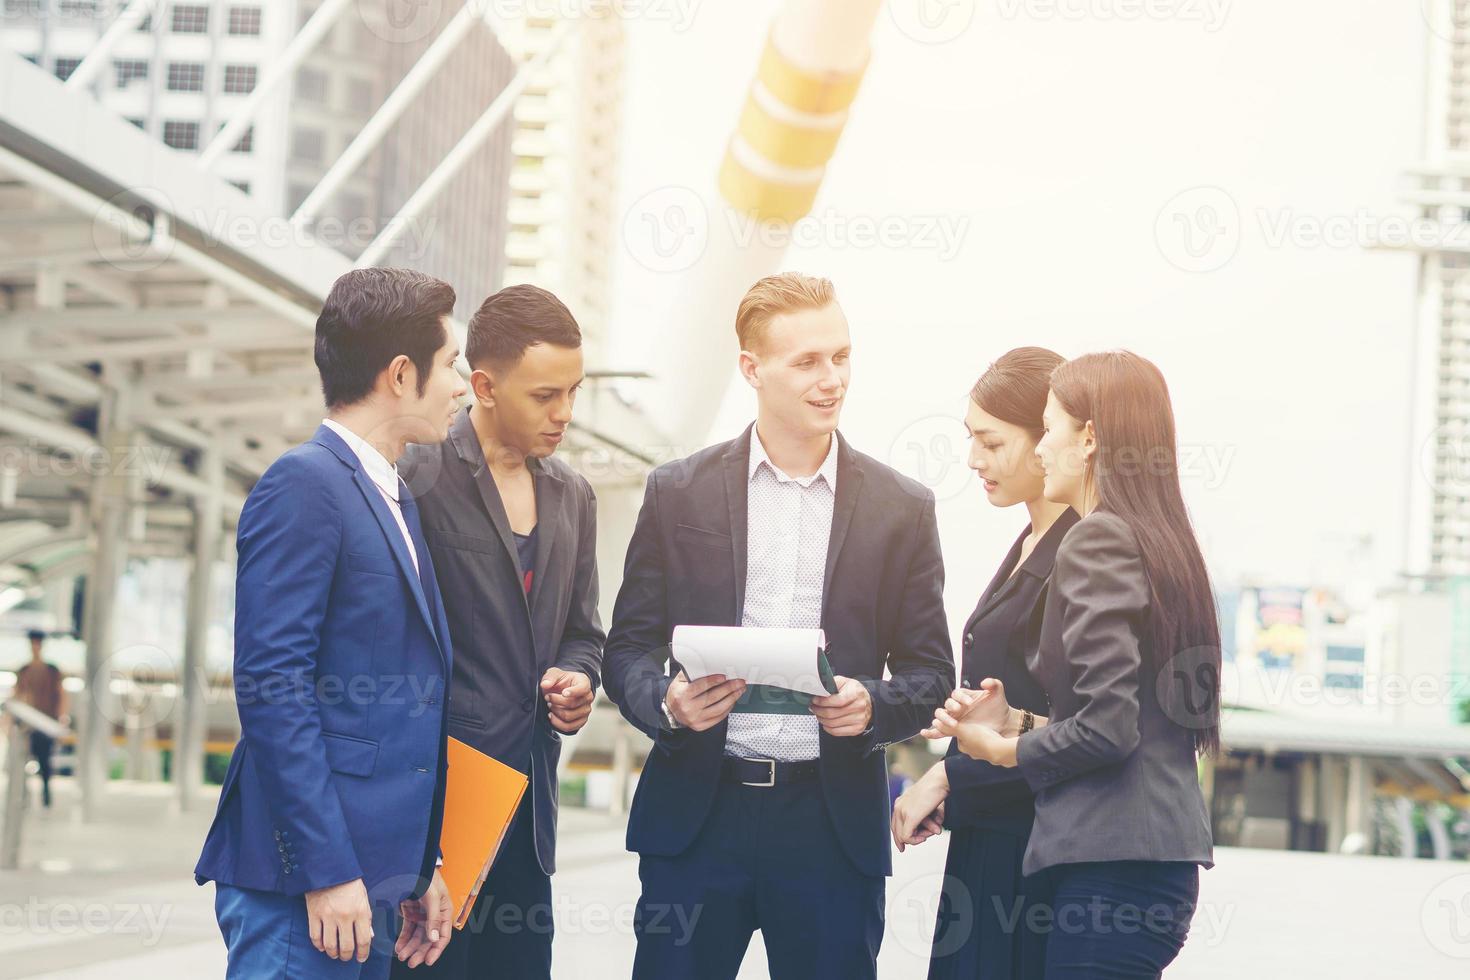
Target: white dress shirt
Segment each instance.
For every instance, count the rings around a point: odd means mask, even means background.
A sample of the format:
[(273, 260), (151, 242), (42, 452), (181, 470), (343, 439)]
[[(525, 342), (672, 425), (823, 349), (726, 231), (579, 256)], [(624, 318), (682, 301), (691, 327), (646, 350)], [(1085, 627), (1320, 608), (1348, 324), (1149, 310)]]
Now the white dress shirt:
[[(747, 573), (741, 625), (745, 627), (820, 628), (824, 578), (835, 501), (838, 442), (834, 434), (828, 453), (817, 473), (800, 479), (786, 475), (770, 459), (753, 426), (747, 489)], [(811, 713), (798, 715), (734, 712), (728, 716), (725, 755), (795, 761), (818, 758), (820, 723)]]
[(360, 460), (367, 475), (383, 497), (401, 532), (416, 572), (420, 565), (413, 541), (404, 519), (399, 499), (401, 482), (396, 469), (378, 449), (345, 427), (331, 419), (323, 419), (323, 424), (339, 435)]

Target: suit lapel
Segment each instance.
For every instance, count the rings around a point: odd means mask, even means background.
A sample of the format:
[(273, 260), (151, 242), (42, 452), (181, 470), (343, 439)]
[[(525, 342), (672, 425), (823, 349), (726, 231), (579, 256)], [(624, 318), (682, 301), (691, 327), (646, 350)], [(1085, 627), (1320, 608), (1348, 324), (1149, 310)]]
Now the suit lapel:
[(470, 468), (472, 481), (488, 516), (517, 573), (517, 581), (524, 581), (525, 570), (521, 566), (518, 552), (505, 508), (479, 445), (478, 437), (470, 420), (470, 409), (465, 409), (451, 426), (450, 438), (459, 456)]
[[(400, 529), (380, 491), (364, 471), (359, 467), (353, 470), (353, 478), (385, 536), (401, 573), (408, 582), (419, 611), (442, 650), (433, 616), (428, 607), (423, 586), (408, 550), (408, 546)], [(400, 482), (400, 495), (405, 492)]]
[(834, 436), (839, 442), (835, 501), (825, 567), (822, 602), (823, 611), (822, 622), (826, 624), (826, 611), (833, 591), (832, 585), (838, 559), (859, 501), (864, 475), (858, 464), (855, 454), (839, 434), (834, 432)]
[(446, 614), (438, 588), (430, 550), (424, 537), (416, 503), (404, 485), (400, 484), (400, 503), (419, 561), (419, 578), (432, 618), (433, 628), (447, 667), (450, 652), (449, 635)]
[(734, 609), (731, 625), (738, 626), (742, 623), (747, 570), (748, 500), (750, 445), (754, 427), (753, 423), (741, 437), (734, 441), (723, 457), (725, 490), (732, 547), (734, 595)]
[[(532, 581), (532, 593), (528, 601), (528, 611), (534, 608), (543, 591), (539, 586), (546, 572), (559, 529), (562, 523), (561, 517), (566, 483), (539, 460), (530, 460), (527, 465), (532, 467), (537, 516), (537, 542)], [(524, 582), (524, 572), (520, 578)]]
[[(1023, 573), (1017, 565), (1024, 541), (1031, 531), (1029, 524), (1014, 543), (983, 594), (980, 602), (966, 627), (967, 632), (977, 622), (1002, 604), (1000, 600), (1012, 590)], [(1007, 578), (1003, 578), (1011, 567), (1015, 572)]]

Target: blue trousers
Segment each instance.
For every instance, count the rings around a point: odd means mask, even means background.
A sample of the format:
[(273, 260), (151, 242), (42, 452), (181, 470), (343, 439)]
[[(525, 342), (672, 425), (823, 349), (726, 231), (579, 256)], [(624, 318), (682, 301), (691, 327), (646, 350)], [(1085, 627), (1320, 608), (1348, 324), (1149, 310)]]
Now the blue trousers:
[(1046, 946), (1046, 980), (1154, 980), (1175, 959), (1185, 940), (1196, 906), (1198, 895), (1198, 865), (1185, 862), (1119, 861), (1060, 865), (1042, 872), (1052, 889), (1053, 921)]
[(216, 883), (215, 913), (228, 951), (227, 980), (382, 980), (387, 977), (397, 935), (392, 932), (387, 907), (374, 910), (372, 951), (366, 963), (343, 962), (318, 951), (311, 943), (304, 897), (253, 890)]
[(707, 820), (692, 845), (674, 858), (643, 853), (640, 858), (641, 893), (633, 920), (638, 941), (633, 980), (727, 980), (736, 976), (754, 930), (763, 934), (771, 980), (872, 980), (876, 974), (876, 959), (883, 934), (885, 878), (864, 875), (850, 862), (837, 839), (817, 779), (764, 788), (722, 781)]

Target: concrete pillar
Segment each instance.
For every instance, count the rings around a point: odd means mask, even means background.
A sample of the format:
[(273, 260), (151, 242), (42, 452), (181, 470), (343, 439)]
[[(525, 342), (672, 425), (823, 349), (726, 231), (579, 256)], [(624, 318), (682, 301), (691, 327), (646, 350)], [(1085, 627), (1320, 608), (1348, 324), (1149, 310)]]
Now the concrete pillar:
[(1338, 756), (1323, 756), (1321, 770), (1321, 798), (1323, 802), (1321, 818), (1326, 823), (1326, 852), (1339, 853), (1348, 831), (1348, 813), (1346, 767), (1344, 760)]
[(14, 719), (9, 719), (6, 759), (7, 784), (3, 812), (3, 823), (0, 827), (0, 870), (16, 870), (19, 866), (19, 859), (26, 789), (25, 769), (29, 755), (29, 730)]
[(1369, 784), (1369, 775), (1367, 762), (1360, 754), (1347, 758), (1345, 825), (1347, 835), (1358, 835), (1364, 842), (1364, 854), (1369, 852), (1368, 838), (1371, 815), (1371, 798), (1372, 788)]
[(612, 783), (608, 811), (612, 815), (621, 815), (627, 812), (629, 800), (629, 782), (631, 774), (631, 758), (630, 729), (628, 725), (621, 723), (621, 718), (616, 731), (613, 749), (612, 770)]
[(194, 499), (193, 566), (189, 583), (185, 631), (184, 661), (179, 681), (180, 710), (175, 719), (173, 773), (181, 809), (187, 811), (196, 808), (203, 778), (204, 748), (206, 733), (205, 709), (208, 702), (207, 644), (215, 566), (219, 556), (222, 527), (223, 460), (219, 450), (213, 448), (203, 451), (198, 463), (198, 475), (207, 484), (208, 492)]
[(94, 539), (94, 560), (87, 582), (84, 632), (86, 648), (85, 673), (86, 691), (79, 733), (78, 770), (83, 822), (95, 822), (106, 789), (113, 722), (110, 659), (117, 646), (114, 628), (114, 610), (117, 586), (126, 564), (126, 539), (130, 524), (130, 513), (139, 494), (138, 466), (122, 464), (131, 461), (135, 435), (129, 428), (128, 393), (133, 380), (130, 374), (105, 387), (100, 406), (100, 441), (105, 450), (92, 487), (92, 520)]

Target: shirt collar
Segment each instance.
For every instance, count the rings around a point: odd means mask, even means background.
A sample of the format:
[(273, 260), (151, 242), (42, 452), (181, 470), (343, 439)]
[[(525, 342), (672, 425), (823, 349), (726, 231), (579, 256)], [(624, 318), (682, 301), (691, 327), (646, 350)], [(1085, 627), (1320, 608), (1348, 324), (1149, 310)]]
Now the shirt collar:
[(399, 479), (396, 469), (378, 449), (344, 426), (331, 419), (324, 419), (323, 423), (340, 437), (360, 460), (367, 475), (388, 497), (396, 502), (399, 500)]
[(816, 473), (809, 477), (791, 477), (785, 473), (771, 461), (757, 432), (757, 427), (752, 425), (750, 437), (751, 447), (748, 480), (753, 480), (761, 464), (767, 465), (779, 482), (796, 482), (804, 488), (809, 487), (819, 478), (825, 479), (828, 488), (835, 493), (837, 472), (838, 439), (834, 431), (830, 438), (829, 452)]

